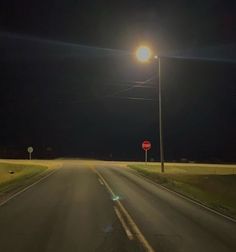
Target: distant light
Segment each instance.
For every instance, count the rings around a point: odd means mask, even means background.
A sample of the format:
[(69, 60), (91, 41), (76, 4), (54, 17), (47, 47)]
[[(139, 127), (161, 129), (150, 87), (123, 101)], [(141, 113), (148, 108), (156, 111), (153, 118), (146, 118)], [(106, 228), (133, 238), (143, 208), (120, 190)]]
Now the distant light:
[(158, 59), (158, 56), (156, 55), (153, 57), (156, 59)]
[(149, 61), (151, 59), (152, 53), (150, 49), (151, 48), (149, 48), (146, 46), (140, 46), (136, 51), (136, 55), (137, 59), (141, 62), (145, 62), (144, 63)]

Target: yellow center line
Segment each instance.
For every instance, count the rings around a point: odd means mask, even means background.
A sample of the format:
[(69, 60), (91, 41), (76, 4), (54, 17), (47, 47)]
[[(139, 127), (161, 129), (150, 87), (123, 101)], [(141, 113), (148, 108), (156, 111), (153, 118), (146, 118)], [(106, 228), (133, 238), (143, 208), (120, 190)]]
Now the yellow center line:
[(120, 212), (117, 207), (114, 207), (115, 212), (123, 227), (126, 233), (127, 237), (131, 240), (135, 239), (134, 238), (133, 235), (126, 224)]
[(98, 179), (101, 185), (104, 185), (102, 180), (100, 178)]
[[(147, 252), (155, 252), (155, 251), (151, 246), (138, 227), (128, 212), (120, 201), (119, 199), (115, 201), (120, 209), (128, 220), (128, 222), (137, 238)], [(91, 169), (97, 174), (113, 197), (117, 196), (115, 194), (109, 185), (101, 174), (94, 168)]]

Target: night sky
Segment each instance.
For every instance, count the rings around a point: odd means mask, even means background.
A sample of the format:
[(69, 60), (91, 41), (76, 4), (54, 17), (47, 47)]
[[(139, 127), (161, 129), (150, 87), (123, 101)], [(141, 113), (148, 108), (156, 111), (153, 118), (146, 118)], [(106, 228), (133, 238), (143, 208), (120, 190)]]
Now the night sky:
[(171, 161), (183, 158), (201, 162), (236, 162), (236, 153), (236, 5), (235, 1), (218, 0), (194, 1), (137, 0), (133, 1), (90, 1), (64, 0), (44, 1), (16, 0), (6, 1), (0, 0), (0, 7), (0, 157), (17, 158), (27, 158), (26, 147), (34, 146), (34, 157), (46, 158), (61, 157), (84, 157), (106, 159), (143, 160), (141, 144), (144, 139), (151, 140), (153, 147), (150, 151), (149, 157), (159, 161), (158, 106), (158, 63), (140, 64), (135, 59), (133, 53), (137, 46), (144, 43), (152, 47), (153, 51), (161, 57), (162, 67), (163, 121), (165, 159)]

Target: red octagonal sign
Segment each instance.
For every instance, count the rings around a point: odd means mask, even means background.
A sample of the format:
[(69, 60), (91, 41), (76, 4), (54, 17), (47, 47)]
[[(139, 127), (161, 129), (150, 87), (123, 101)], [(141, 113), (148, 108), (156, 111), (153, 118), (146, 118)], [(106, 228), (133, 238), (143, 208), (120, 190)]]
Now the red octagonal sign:
[(144, 142), (143, 140), (142, 146), (143, 150), (145, 150), (146, 151), (151, 149), (151, 142), (147, 140), (145, 140)]

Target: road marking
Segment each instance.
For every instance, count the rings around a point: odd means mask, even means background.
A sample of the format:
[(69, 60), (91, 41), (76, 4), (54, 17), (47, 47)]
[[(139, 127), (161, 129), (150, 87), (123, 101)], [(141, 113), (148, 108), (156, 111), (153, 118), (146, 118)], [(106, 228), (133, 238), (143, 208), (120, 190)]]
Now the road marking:
[(114, 208), (116, 214), (122, 225), (129, 240), (133, 240), (134, 239), (133, 235), (126, 224), (120, 212), (116, 206)]
[(101, 185), (105, 185), (104, 184), (100, 178), (98, 179)]
[(236, 223), (236, 219), (232, 218), (231, 217), (221, 213), (203, 204), (188, 197), (182, 194), (172, 190), (158, 183), (153, 181), (149, 178), (142, 174), (141, 174), (134, 170), (131, 170), (134, 175), (135, 172), (135, 175), (144, 179), (150, 183), (158, 187), (160, 187), (165, 190), (182, 198), (207, 210), (215, 214), (225, 218), (228, 220), (232, 221), (232, 222)]
[(36, 181), (28, 186), (17, 192), (2, 202), (0, 203), (0, 207), (6, 204), (6, 203), (20, 194), (24, 192), (30, 188), (37, 184), (43, 180), (54, 174), (57, 170), (56, 168), (55, 170), (54, 170), (40, 179)]
[[(138, 227), (128, 212), (120, 201), (119, 199), (115, 201), (119, 208), (122, 212), (126, 218), (131, 228), (139, 241), (147, 252), (155, 252), (155, 251), (151, 246)], [(109, 185), (100, 173), (94, 168), (93, 171), (97, 174), (113, 197), (116, 197), (115, 193), (113, 191)]]

